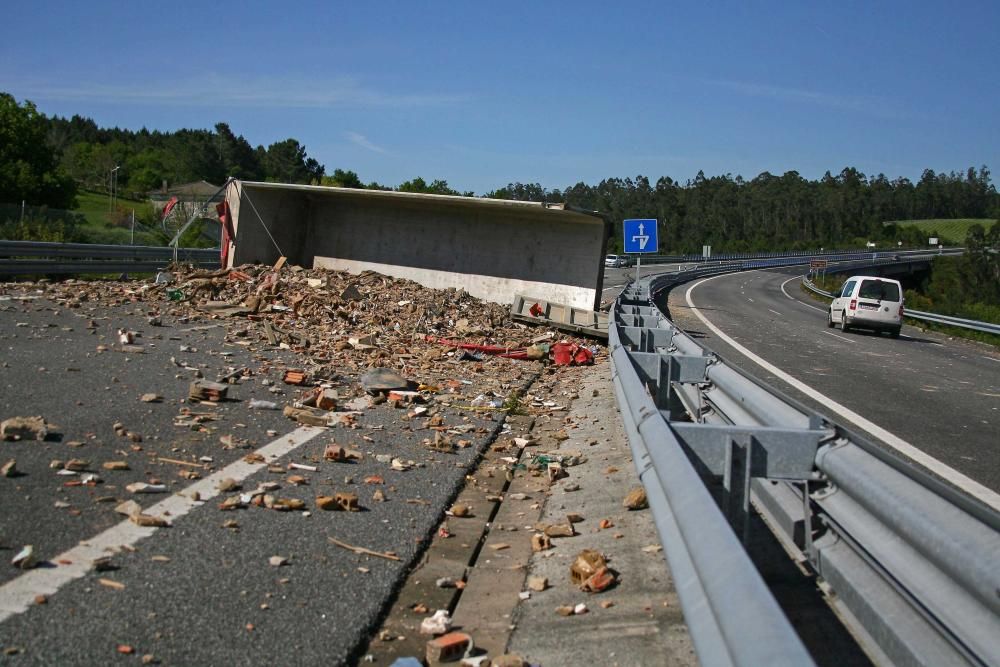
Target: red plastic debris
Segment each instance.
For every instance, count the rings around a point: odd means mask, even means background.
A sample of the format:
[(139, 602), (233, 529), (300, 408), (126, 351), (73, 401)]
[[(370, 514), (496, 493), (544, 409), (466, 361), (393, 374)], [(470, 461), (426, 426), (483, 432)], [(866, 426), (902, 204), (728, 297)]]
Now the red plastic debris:
[(551, 354), (554, 365), (588, 365), (593, 363), (594, 359), (592, 352), (587, 348), (574, 343), (562, 342), (551, 345)]

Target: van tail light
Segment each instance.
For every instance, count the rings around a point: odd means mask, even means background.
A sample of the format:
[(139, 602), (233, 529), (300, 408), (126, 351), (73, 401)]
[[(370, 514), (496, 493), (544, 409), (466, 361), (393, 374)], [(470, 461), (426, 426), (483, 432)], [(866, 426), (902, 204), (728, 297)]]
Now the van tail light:
[(904, 306), (901, 304), (899, 308), (899, 316), (901, 319), (904, 315)]
[(857, 306), (857, 301), (856, 299), (852, 299), (850, 303), (849, 308), (851, 311), (856, 310)]

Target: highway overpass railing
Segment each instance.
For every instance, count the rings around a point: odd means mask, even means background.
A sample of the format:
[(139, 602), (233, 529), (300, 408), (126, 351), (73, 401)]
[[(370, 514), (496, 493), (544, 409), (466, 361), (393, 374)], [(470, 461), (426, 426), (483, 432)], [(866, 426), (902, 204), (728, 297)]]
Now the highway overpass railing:
[(754, 507), (790, 553), (822, 580), (831, 602), (877, 664), (938, 665), (1000, 665), (1000, 569), (995, 566), (1000, 547), (1000, 514), (853, 433), (823, 415), (805, 408), (730, 366), (674, 325), (655, 303), (671, 285), (728, 270), (716, 267), (651, 276), (627, 287), (614, 304), (609, 332), (614, 386), (637, 468), (644, 484), (699, 660), (704, 665), (808, 665), (814, 663), (743, 548), (757, 523), (751, 520)]
[[(917, 310), (905, 309), (905, 318), (935, 323), (1000, 335), (1000, 324), (966, 319)], [(812, 292), (828, 298), (834, 298), (834, 294), (820, 288), (807, 278), (803, 278), (803, 285)]]
[(829, 250), (761, 252), (749, 253), (724, 253), (714, 254), (709, 257), (698, 254), (675, 255), (661, 254), (642, 254), (642, 265), (682, 263), (731, 262), (764, 261), (777, 258), (797, 258), (799, 263), (808, 262), (809, 259), (826, 259), (836, 261), (847, 259), (866, 259), (905, 258), (915, 255), (925, 256), (931, 254), (951, 254), (963, 252), (964, 248), (943, 248), (881, 250), (870, 249), (837, 249)]
[[(83, 274), (146, 273), (161, 270), (174, 261), (174, 248), (167, 247), (85, 244), (0, 240), (0, 275)], [(177, 261), (205, 268), (219, 267), (219, 249), (179, 248), (177, 252)]]
[[(152, 272), (161, 269), (174, 260), (173, 248), (146, 246), (135, 246), (0, 240), (0, 275)], [(854, 261), (890, 263), (917, 256), (926, 257), (932, 254), (949, 254), (963, 252), (961, 248), (927, 251), (874, 252), (865, 250), (810, 252), (806, 251), (765, 253), (721, 254), (707, 260), (699, 255), (644, 255), (642, 264), (651, 264), (695, 262), (702, 266), (737, 269), (744, 268), (764, 268), (808, 263), (812, 259), (820, 258), (835, 262)], [(178, 248), (177, 261), (207, 268), (218, 266), (219, 249)]]

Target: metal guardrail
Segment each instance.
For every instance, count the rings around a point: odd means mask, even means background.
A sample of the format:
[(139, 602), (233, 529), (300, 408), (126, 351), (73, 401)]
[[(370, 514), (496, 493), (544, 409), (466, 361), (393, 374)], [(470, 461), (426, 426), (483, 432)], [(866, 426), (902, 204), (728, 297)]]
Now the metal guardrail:
[[(0, 275), (68, 274), (95, 273), (137, 273), (154, 272), (162, 269), (174, 260), (174, 248), (164, 247), (36, 242), (0, 240)], [(219, 266), (219, 249), (181, 248), (178, 252), (178, 261), (206, 268)]]
[[(966, 319), (917, 310), (906, 309), (904, 313), (905, 318), (937, 323), (983, 332), (1000, 335), (1000, 325), (992, 323)], [(802, 282), (805, 287), (811, 291), (827, 298), (834, 298), (834, 294), (818, 287), (808, 278), (804, 278)]]
[(615, 388), (636, 464), (647, 492), (699, 660), (706, 665), (809, 665), (811, 659), (739, 542), (750, 534), (751, 503), (764, 515), (779, 539), (818, 575), (833, 592), (832, 601), (876, 663), (919, 665), (1000, 665), (1000, 569), (995, 566), (1000, 547), (1000, 515), (871, 444), (819, 414), (794, 403), (730, 367), (674, 326), (653, 302), (658, 293), (675, 284), (722, 271), (716, 268), (655, 276), (630, 285), (615, 302), (609, 334)]
[(946, 255), (964, 252), (964, 247), (897, 250), (855, 249), (844, 249), (813, 251), (760, 252), (752, 253), (724, 253), (713, 255), (707, 258), (699, 254), (677, 255), (647, 254), (642, 255), (642, 263), (645, 265), (671, 263), (741, 262), (760, 261), (777, 258), (798, 258), (800, 263), (811, 258), (839, 261), (839, 258), (848, 257), (860, 259), (882, 259), (898, 257), (902, 259), (915, 255), (941, 254)]

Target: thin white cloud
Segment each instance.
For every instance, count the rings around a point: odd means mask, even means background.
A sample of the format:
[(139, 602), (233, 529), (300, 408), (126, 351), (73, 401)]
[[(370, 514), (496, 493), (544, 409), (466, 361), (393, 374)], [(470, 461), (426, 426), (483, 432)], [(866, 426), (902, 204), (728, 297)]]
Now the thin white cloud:
[(133, 83), (61, 83), (43, 80), (9, 80), (4, 86), (19, 97), (34, 100), (81, 101), (198, 107), (226, 105), (234, 107), (267, 108), (403, 108), (445, 106), (463, 103), (470, 99), (469, 95), (446, 93), (420, 93), (377, 90), (347, 76), (323, 80), (286, 78), (242, 78), (234, 76), (207, 75), (185, 80), (160, 79)]
[(768, 98), (780, 101), (812, 104), (823, 107), (855, 112), (888, 118), (899, 118), (905, 115), (892, 107), (888, 100), (880, 97), (836, 94), (757, 83), (726, 80), (702, 80), (708, 84), (727, 89), (747, 96)]
[(374, 152), (383, 154), (387, 153), (386, 149), (374, 144), (363, 135), (352, 131), (350, 131), (345, 133), (346, 137), (353, 143), (361, 147)]

